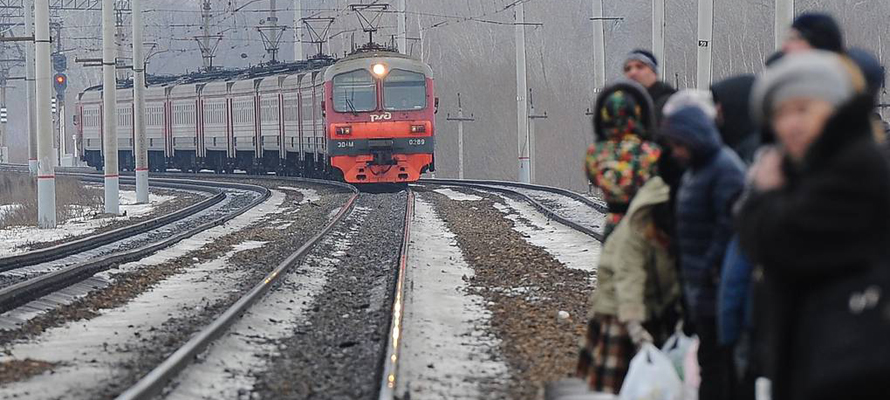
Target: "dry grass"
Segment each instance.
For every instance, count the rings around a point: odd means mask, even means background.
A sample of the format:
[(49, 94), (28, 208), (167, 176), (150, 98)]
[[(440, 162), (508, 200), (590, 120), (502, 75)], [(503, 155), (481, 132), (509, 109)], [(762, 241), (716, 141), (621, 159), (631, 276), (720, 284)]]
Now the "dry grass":
[[(20, 205), (17, 209), (4, 214), (0, 219), (0, 228), (12, 226), (34, 226), (37, 222), (37, 189), (36, 178), (30, 176), (26, 173), (0, 172), (0, 205)], [(86, 186), (76, 178), (61, 176), (56, 176), (56, 198), (57, 218), (60, 223), (75, 218), (81, 218), (94, 216), (102, 213), (103, 193), (101, 189)]]

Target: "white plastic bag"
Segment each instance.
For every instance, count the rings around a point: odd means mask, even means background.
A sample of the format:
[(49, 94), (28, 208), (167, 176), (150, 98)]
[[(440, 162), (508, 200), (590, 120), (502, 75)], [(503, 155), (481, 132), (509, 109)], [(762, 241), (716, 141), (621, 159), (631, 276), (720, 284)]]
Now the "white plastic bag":
[(683, 381), (684, 379), (684, 365), (690, 345), (693, 343), (693, 338), (685, 335), (682, 331), (679, 330), (667, 339), (661, 350), (671, 361), (677, 372), (679, 378)]
[(619, 399), (624, 400), (679, 400), (682, 392), (682, 384), (670, 359), (651, 343), (647, 343), (639, 350), (630, 363), (628, 372), (619, 393)]

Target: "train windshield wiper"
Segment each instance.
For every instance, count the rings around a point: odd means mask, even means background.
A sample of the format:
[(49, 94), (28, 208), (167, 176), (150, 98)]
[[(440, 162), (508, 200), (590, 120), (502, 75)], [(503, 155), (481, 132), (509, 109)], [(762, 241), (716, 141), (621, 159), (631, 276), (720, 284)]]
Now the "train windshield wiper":
[(346, 104), (349, 108), (349, 109), (355, 117), (356, 116), (358, 115), (357, 110), (352, 102), (346, 94), (344, 91), (344, 99)]

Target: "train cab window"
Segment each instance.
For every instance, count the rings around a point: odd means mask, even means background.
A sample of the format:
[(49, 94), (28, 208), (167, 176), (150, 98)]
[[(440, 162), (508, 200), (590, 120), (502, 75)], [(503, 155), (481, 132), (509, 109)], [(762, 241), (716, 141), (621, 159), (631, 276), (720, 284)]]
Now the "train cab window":
[(384, 100), (384, 109), (392, 111), (402, 111), (421, 110), (426, 108), (426, 80), (423, 74), (396, 69), (393, 69), (386, 77), (383, 82)]
[(376, 82), (369, 71), (363, 69), (344, 73), (337, 75), (333, 78), (333, 106), (335, 111), (340, 112), (362, 112), (373, 111), (377, 109), (377, 97)]

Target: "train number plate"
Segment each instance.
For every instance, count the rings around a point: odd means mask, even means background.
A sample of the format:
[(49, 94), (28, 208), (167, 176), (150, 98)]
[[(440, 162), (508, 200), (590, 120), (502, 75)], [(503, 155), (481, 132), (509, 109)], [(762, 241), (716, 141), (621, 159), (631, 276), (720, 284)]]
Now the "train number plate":
[(425, 145), (425, 139), (409, 139), (408, 144), (412, 146), (420, 146)]
[(337, 148), (351, 148), (355, 147), (355, 143), (352, 141), (338, 141), (337, 144)]

